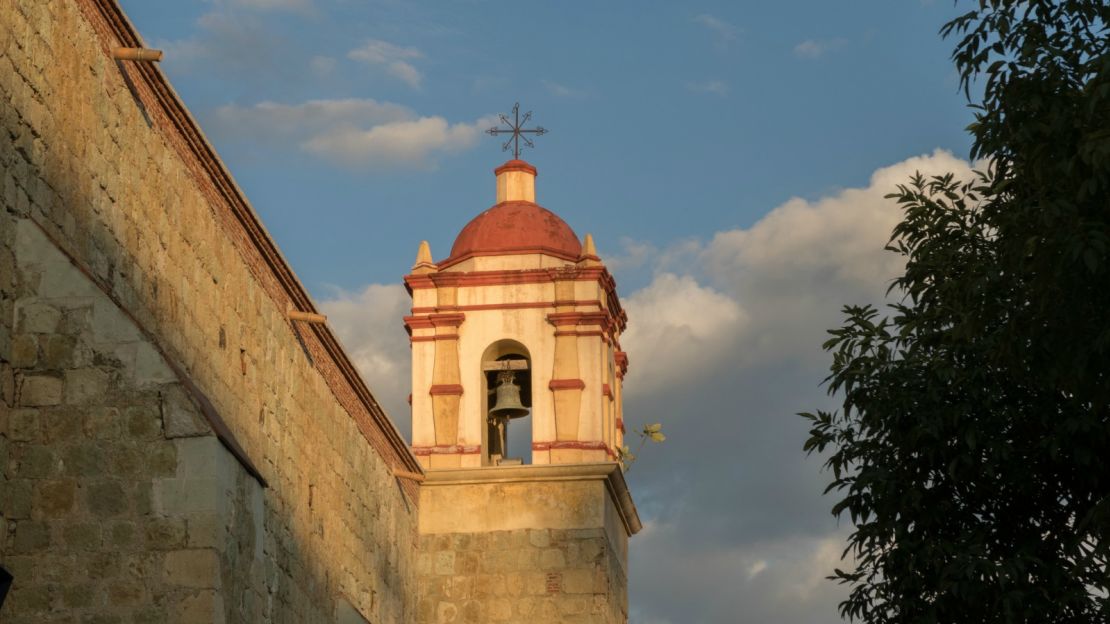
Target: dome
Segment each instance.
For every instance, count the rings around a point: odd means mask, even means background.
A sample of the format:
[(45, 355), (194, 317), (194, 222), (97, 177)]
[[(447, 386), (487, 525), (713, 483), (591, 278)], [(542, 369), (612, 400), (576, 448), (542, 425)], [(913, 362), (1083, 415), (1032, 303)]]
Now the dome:
[(555, 214), (531, 201), (511, 200), (499, 203), (475, 217), (461, 230), (452, 247), (449, 262), (477, 255), (504, 255), (514, 253), (543, 253), (569, 260), (577, 260), (581, 254), (581, 244), (577, 236), (567, 223)]

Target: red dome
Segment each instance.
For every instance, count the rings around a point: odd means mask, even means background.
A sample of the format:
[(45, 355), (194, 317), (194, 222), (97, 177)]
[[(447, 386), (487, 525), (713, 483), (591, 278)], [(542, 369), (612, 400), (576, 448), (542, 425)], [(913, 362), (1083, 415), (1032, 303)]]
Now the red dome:
[(513, 253), (544, 253), (569, 260), (577, 260), (581, 253), (581, 243), (572, 229), (559, 217), (552, 212), (532, 202), (524, 201), (506, 201), (493, 206), (470, 221), (461, 231), (454, 242), (449, 259), (440, 265), (477, 255), (505, 255)]

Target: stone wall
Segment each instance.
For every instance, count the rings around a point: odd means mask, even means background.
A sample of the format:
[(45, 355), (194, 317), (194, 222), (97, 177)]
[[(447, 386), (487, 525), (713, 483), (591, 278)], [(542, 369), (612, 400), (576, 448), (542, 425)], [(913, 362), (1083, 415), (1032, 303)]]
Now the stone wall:
[(0, 1), (0, 564), (14, 572), (14, 586), (0, 615), (4, 622), (358, 622), (409, 622), (415, 609), (415, 489), (392, 478), (392, 467), (420, 470), (326, 328), (291, 325), (286, 308), (312, 309), (311, 302), (155, 67), (113, 61), (107, 52), (113, 45), (139, 45), (138, 38), (112, 0)]
[(627, 561), (628, 536), (641, 528), (619, 467), (614, 463), (597, 464), (509, 466), (429, 471), (421, 495), (419, 554), (417, 566), (419, 602), (415, 621), (424, 624), (452, 622), (539, 624), (622, 624), (628, 620)]
[(529, 529), (475, 533), (458, 533), (420, 536), (418, 565), (420, 600), (416, 622), (432, 624), (451, 622), (481, 624), (496, 622), (523, 624), (621, 624), (627, 621), (627, 583), (618, 554), (611, 546), (603, 528), (590, 529)]

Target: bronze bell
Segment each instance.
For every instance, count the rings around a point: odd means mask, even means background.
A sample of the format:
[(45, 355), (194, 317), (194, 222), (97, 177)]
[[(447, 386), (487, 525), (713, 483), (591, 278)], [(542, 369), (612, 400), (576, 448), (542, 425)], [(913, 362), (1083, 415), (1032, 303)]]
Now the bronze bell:
[(511, 419), (526, 416), (530, 411), (521, 403), (520, 394), (521, 390), (514, 380), (514, 373), (510, 371), (501, 371), (498, 375), (498, 385), (496, 389), (496, 403), (489, 413), (491, 418), (498, 417)]

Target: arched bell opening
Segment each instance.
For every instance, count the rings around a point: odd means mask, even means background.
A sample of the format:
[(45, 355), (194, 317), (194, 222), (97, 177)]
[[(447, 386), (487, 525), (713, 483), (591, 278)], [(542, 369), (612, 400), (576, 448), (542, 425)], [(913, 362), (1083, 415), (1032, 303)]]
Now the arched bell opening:
[(530, 353), (524, 345), (516, 341), (505, 339), (488, 346), (482, 358), (482, 413), (486, 415), (483, 439), (483, 465), (515, 465), (532, 463), (532, 370)]

